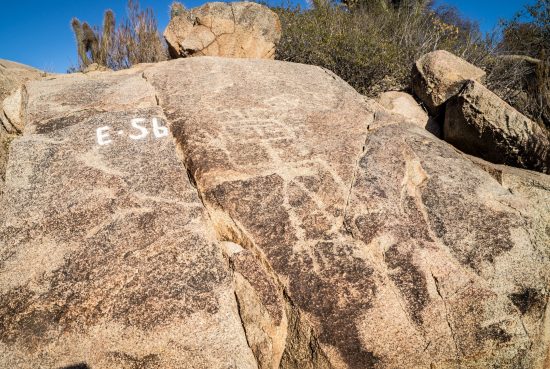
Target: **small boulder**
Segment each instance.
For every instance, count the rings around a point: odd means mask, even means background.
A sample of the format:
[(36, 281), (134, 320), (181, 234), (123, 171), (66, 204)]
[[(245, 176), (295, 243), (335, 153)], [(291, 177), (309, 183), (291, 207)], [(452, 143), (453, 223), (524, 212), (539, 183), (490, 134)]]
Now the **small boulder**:
[(281, 26), (278, 16), (266, 6), (250, 2), (238, 2), (232, 3), (212, 2), (187, 11), (182, 9), (175, 14), (164, 32), (164, 36), (168, 44), (171, 58), (194, 56), (215, 56), (245, 58), (257, 58), (274, 59), (275, 47), (281, 36)]
[(467, 80), (474, 80), (482, 82), (486, 74), (483, 70), (452, 54), (444, 50), (438, 50), (424, 55), (414, 63), (412, 73), (412, 87), (415, 95), (425, 103), (428, 110), (432, 115), (438, 115), (441, 111), (443, 104), (451, 97), (458, 93)]
[(497, 164), (504, 164), (539, 171), (545, 173), (550, 173), (550, 142), (547, 131), (520, 113), (481, 84), (474, 81), (468, 81), (460, 93), (447, 102), (444, 125), (444, 139), (458, 148), (465, 152)]
[(417, 102), (412, 95), (404, 92), (396, 91), (390, 91), (382, 93), (378, 98), (377, 102), (390, 112), (395, 114), (399, 114), (415, 124), (427, 130), (431, 133), (440, 138), (442, 134), (441, 126), (434, 119), (430, 118), (426, 112)]

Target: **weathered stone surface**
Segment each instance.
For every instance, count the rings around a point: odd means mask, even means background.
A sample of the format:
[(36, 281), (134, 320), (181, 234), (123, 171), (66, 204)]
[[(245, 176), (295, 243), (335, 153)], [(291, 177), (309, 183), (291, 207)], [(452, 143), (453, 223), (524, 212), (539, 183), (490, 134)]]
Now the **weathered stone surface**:
[(250, 2), (235, 2), (231, 3), (211, 2), (182, 13), (173, 17), (164, 32), (164, 36), (168, 44), (170, 55), (174, 58), (192, 56), (218, 56), (244, 58), (261, 58), (274, 59), (275, 47), (281, 36), (281, 28), (278, 16), (266, 6)]
[(11, 61), (2, 59), (0, 59), (0, 102), (9, 95), (25, 81), (38, 79), (46, 74), (39, 70), (26, 65)]
[(24, 85), (25, 81), (38, 79), (46, 74), (34, 68), (18, 63), (2, 59), (0, 59), (0, 198), (2, 195), (5, 177), (5, 168), (8, 158), (9, 148), (10, 142), (22, 131), (21, 113), (20, 108), (25, 95)]
[(550, 173), (550, 140), (548, 131), (535, 123), (520, 113), (492, 92), (480, 84), (474, 81), (469, 81), (461, 92), (447, 103), (445, 116), (444, 131), (444, 139), (465, 152), (483, 158), (494, 163), (499, 163)]
[[(97, 74), (92, 78), (79, 74), (29, 84), (24, 135), (13, 142), (0, 223), (0, 368), (57, 368), (84, 363), (90, 368), (257, 368), (255, 360), (247, 344), (239, 316), (230, 271), (195, 190), (190, 183), (167, 130), (165, 117), (155, 98), (155, 92), (136, 69), (129, 72)], [(130, 124), (134, 118), (144, 118), (136, 124), (149, 132), (143, 139), (130, 139), (142, 133)], [(109, 126), (103, 133), (111, 143), (98, 145), (96, 129)], [(151, 126), (156, 117), (157, 131)]]
[(469, 80), (483, 81), (486, 73), (484, 71), (447, 51), (443, 50), (438, 50), (424, 55), (414, 63), (412, 73), (412, 88), (415, 94), (426, 106), (429, 112), (433, 115), (437, 115), (441, 113), (441, 109), (444, 103), (451, 97), (458, 93), (465, 83)]
[(377, 102), (388, 111), (392, 113), (401, 115), (403, 119), (411, 122), (425, 129), (438, 137), (442, 137), (442, 128), (439, 123), (429, 117), (425, 110), (417, 103), (413, 96), (407, 93), (398, 91), (389, 91), (383, 93), (377, 98)]
[[(289, 327), (280, 366), (287, 368), (397, 368), (405, 362), (409, 368), (502, 367), (543, 368), (548, 348), (548, 309), (549, 255), (545, 210), (529, 205), (541, 200), (511, 191), (461, 153), (423, 130), (384, 113), (375, 116), (367, 103), (339, 79), (314, 67), (271, 62), (204, 59), (175, 62), (179, 68), (152, 67), (144, 73), (157, 90), (184, 159), (219, 236), (239, 245), (255, 256), (283, 291), (281, 299), (287, 299), (286, 317)], [(540, 176), (540, 196), (548, 196), (548, 176)], [(249, 283), (259, 296), (266, 289)], [(247, 315), (247, 307), (241, 305), (242, 315)]]
[[(472, 368), (544, 369), (548, 366), (550, 333), (549, 284), (550, 280), (549, 175), (495, 165), (467, 156), (415, 125), (365, 99), (332, 73), (318, 67), (267, 60), (244, 60), (206, 57), (176, 60), (114, 73), (72, 76), (29, 84), (23, 136), (14, 141), (9, 167), (0, 230), (0, 367), (61, 367), (85, 362), (91, 368), (351, 368)], [(129, 125), (131, 118), (144, 118), (148, 135), (142, 139), (129, 139), (141, 131)], [(171, 137), (156, 136), (150, 122), (154, 117), (170, 128)], [(98, 146), (95, 129), (108, 126), (104, 132), (112, 142)]]

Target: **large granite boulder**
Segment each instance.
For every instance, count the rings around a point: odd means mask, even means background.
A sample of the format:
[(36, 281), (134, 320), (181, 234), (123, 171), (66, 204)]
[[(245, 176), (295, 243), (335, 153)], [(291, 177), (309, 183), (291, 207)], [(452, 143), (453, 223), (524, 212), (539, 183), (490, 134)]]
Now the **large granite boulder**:
[(187, 11), (180, 7), (180, 11), (173, 16), (164, 32), (164, 36), (168, 44), (170, 54), (172, 58), (195, 56), (217, 56), (243, 58), (262, 58), (273, 59), (275, 54), (275, 47), (281, 36), (281, 26), (278, 16), (266, 6), (251, 2), (235, 2), (231, 3), (211, 2)]
[(332, 73), (318, 67), (267, 60), (243, 60), (205, 57), (176, 60), (122, 71), (70, 76), (30, 83), (24, 107), (24, 134), (12, 143), (0, 226), (0, 367), (15, 368), (293, 368), (544, 368), (548, 364), (550, 335), (549, 285), (550, 279), (549, 176), (495, 165), (464, 155), (423, 129), (365, 99)]
[(21, 113), (20, 108), (22, 101), (25, 97), (24, 82), (31, 80), (35, 80), (45, 76), (45, 73), (29, 66), (6, 60), (0, 58), (0, 196), (2, 195), (5, 176), (5, 167), (8, 159), (9, 147), (10, 143), (17, 135), (21, 133), (22, 128)]
[(460, 91), (464, 84), (469, 80), (483, 81), (486, 74), (483, 70), (475, 66), (447, 51), (443, 50), (438, 50), (426, 54), (419, 58), (413, 65), (411, 86), (416, 96), (423, 102), (430, 113), (435, 116), (441, 114), (445, 102)]
[(459, 94), (449, 100), (446, 106), (444, 126), (444, 139), (461, 150), (494, 163), (499, 163), (550, 173), (550, 138), (547, 130), (524, 116), (481, 84), (474, 81), (468, 81)]

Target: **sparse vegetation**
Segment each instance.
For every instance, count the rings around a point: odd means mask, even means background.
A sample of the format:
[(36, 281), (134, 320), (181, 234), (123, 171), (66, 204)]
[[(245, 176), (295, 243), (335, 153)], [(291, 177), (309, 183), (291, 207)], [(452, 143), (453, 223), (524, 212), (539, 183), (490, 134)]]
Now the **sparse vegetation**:
[(141, 10), (138, 1), (129, 0), (127, 5), (128, 17), (117, 29), (113, 10), (106, 10), (104, 14), (103, 26), (93, 28), (86, 22), (81, 23), (77, 18), (73, 18), (71, 25), (75, 35), (79, 64), (76, 70), (83, 70), (93, 63), (115, 70), (127, 68), (138, 63), (163, 61), (167, 59), (167, 53), (165, 44), (158, 31), (157, 23), (152, 9)]
[(277, 49), (277, 59), (318, 65), (332, 70), (364, 95), (375, 96), (385, 90), (408, 90), (411, 64), (423, 54), (439, 49), (447, 50), (486, 70), (488, 74), (488, 86), (509, 103), (534, 120), (550, 127), (550, 72), (548, 54), (550, 39), (550, 0), (539, 0), (513, 19), (503, 24), (502, 40), (498, 41), (498, 34), (486, 36), (481, 33), (477, 24), (461, 16), (456, 8), (447, 6), (435, 7), (430, 0), (342, 0), (338, 2), (327, 0), (312, 0), (311, 7), (306, 9), (290, 5), (273, 8), (280, 16), (283, 28), (283, 35)]
[(511, 20), (502, 22), (502, 38), (495, 51), (497, 55), (487, 67), (490, 72), (488, 76), (488, 86), (514, 107), (536, 121), (550, 127), (550, 0), (538, 0), (532, 5), (528, 5)]
[(347, 3), (338, 3), (315, 0), (311, 9), (304, 10), (293, 6), (275, 8), (281, 19), (283, 30), (282, 38), (278, 46), (276, 58), (283, 60), (319, 65), (333, 71), (362, 93), (371, 96), (386, 90), (394, 89), (405, 90), (409, 84), (411, 65), (419, 57), (425, 53), (439, 49), (445, 49), (476, 64), (481, 64), (488, 54), (483, 38), (475, 24), (463, 20), (453, 8), (433, 9), (427, 1), (364, 0), (360, 2)]

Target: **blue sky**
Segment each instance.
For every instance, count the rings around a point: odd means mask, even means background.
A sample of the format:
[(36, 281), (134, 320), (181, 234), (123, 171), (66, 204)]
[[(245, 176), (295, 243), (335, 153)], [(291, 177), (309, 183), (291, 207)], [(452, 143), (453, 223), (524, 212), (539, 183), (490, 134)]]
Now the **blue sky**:
[[(88, 1), (64, 0), (51, 0), (47, 1), (29, 0), (0, 0), (0, 58), (17, 61), (50, 72), (65, 72), (69, 66), (76, 65), (77, 59), (73, 33), (70, 27), (70, 20), (74, 16), (93, 25), (101, 25), (103, 11), (108, 8), (113, 9), (118, 21), (126, 14), (125, 8), (126, 0), (92, 0)], [(497, 25), (499, 18), (510, 18), (527, 3), (531, 3), (535, 0), (437, 0), (436, 4), (450, 4), (455, 6), (466, 16), (479, 22), (482, 31), (490, 31)], [(172, 0), (140, 0), (141, 8), (152, 7), (157, 18), (160, 31), (164, 30), (169, 18), (169, 6)], [(199, 0), (189, 0), (183, 2), (188, 9), (200, 5), (206, 1)], [(275, 4), (278, 0), (271, 0), (270, 3)]]

